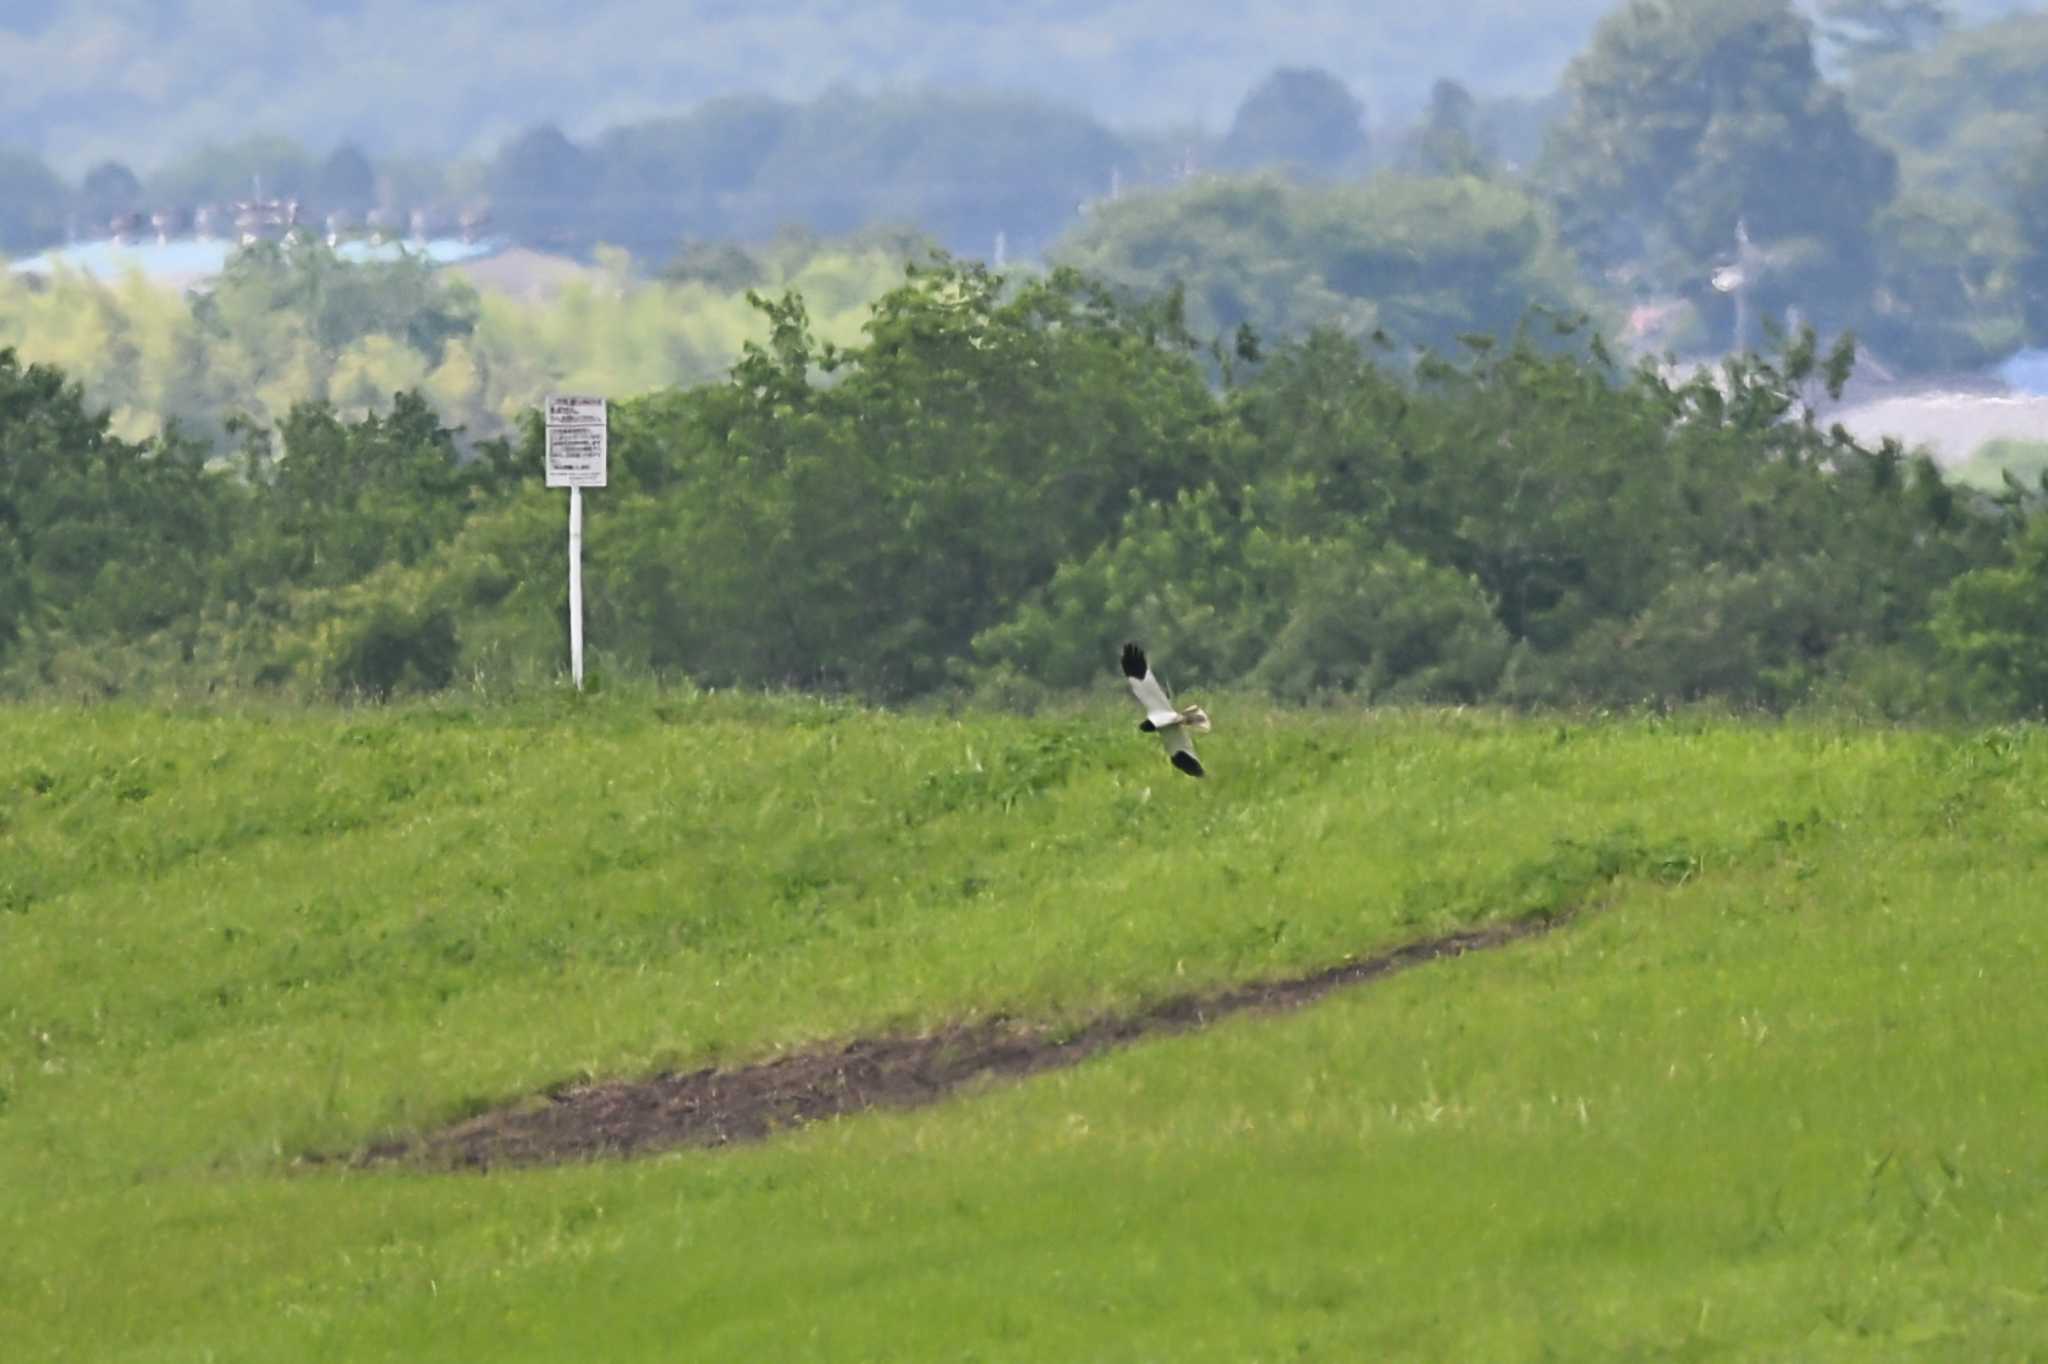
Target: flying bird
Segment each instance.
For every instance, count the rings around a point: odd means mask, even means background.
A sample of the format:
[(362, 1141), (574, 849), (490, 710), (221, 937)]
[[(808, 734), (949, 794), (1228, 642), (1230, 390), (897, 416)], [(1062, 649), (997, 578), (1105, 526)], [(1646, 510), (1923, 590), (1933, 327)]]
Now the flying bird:
[(1175, 707), (1168, 691), (1150, 668), (1143, 650), (1136, 643), (1126, 643), (1121, 654), (1121, 665), (1134, 698), (1146, 715), (1139, 727), (1140, 731), (1159, 734), (1174, 767), (1188, 775), (1201, 779), (1205, 774), (1189, 737), (1189, 731), (1207, 733), (1211, 727), (1209, 718), (1200, 706)]

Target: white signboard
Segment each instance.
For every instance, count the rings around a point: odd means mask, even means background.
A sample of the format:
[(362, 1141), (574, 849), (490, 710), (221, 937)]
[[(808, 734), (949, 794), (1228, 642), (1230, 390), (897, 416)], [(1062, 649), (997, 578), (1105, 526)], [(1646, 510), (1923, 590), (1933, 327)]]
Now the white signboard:
[(545, 486), (578, 488), (606, 486), (607, 451), (606, 398), (593, 396), (557, 395), (546, 398)]
[(584, 677), (581, 572), (581, 489), (606, 486), (607, 440), (607, 409), (604, 397), (553, 394), (546, 399), (545, 456), (546, 486), (570, 489), (568, 542), (571, 669), (576, 688), (581, 691)]

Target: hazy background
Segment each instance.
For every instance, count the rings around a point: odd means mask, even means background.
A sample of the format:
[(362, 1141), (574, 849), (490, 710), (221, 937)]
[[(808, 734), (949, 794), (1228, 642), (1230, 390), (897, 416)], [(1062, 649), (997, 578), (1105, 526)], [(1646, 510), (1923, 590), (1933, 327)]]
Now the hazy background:
[[(0, 283), (0, 343), (66, 368), (137, 435), (172, 419), (217, 436), (233, 411), (272, 421), (306, 397), (363, 412), (401, 388), (424, 387), (471, 432), (502, 432), (547, 384), (571, 379), (625, 394), (714, 377), (761, 328), (746, 291), (798, 287), (827, 337), (857, 339), (868, 303), (932, 247), (1017, 270), (1067, 264), (1142, 298), (1179, 291), (1196, 334), (1298, 337), (1318, 327), (1439, 348), (1472, 331), (1501, 336), (1533, 308), (1586, 313), (1628, 353), (1701, 356), (1762, 342), (1766, 324), (1802, 321), (1859, 338), (1862, 381), (1986, 377), (2048, 339), (2048, 13), (2010, 0), (1468, 0), (1464, 3), (1165, 4), (709, 3), (411, 0), (35, 0), (0, 13), (0, 248), (16, 265)], [(466, 241), (439, 280), (245, 271), (220, 286), (229, 242), (282, 234), (288, 213), (309, 236)], [(2032, 431), (2031, 410), (1983, 429), (1977, 442)], [(98, 276), (86, 293), (53, 262)]]
[[(12, 140), (69, 175), (110, 157), (141, 171), (159, 168), (203, 143), (271, 131), (316, 146), (354, 140), (372, 153), (485, 156), (523, 128), (548, 121), (581, 138), (622, 122), (686, 112), (713, 96), (745, 92), (805, 100), (830, 90), (980, 89), (1040, 95), (1120, 129), (1198, 126), (1220, 133), (1247, 92), (1274, 66), (1307, 64), (1330, 70), (1352, 87), (1373, 122), (1411, 117), (1439, 76), (1497, 95), (1547, 92), (1611, 5), (1607, 0), (1304, 0), (1284, 6), (1190, 0), (997, 4), (931, 0), (803, 0), (762, 3), (703, 0), (11, 0), (0, 8), (0, 104)], [(1956, 0), (1953, 10), (1964, 24), (2030, 8), (2014, 0)]]

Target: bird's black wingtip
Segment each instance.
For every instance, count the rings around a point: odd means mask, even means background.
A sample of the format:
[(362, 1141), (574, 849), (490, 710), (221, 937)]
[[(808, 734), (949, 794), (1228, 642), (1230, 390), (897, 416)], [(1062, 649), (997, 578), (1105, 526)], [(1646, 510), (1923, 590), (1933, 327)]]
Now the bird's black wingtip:
[(1141, 647), (1134, 643), (1126, 643), (1123, 647), (1121, 658), (1121, 666), (1126, 676), (1133, 679), (1141, 679), (1146, 675), (1148, 668), (1146, 657)]
[(1205, 777), (1205, 772), (1200, 762), (1192, 752), (1183, 750), (1171, 754), (1172, 764), (1182, 772), (1196, 778)]

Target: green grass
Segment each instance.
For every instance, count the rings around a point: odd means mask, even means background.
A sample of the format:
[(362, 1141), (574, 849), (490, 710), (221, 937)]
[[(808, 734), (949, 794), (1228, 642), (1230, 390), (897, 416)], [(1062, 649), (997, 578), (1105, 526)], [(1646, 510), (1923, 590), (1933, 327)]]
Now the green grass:
[[(2048, 1022), (2040, 868), (2048, 864), (2048, 744), (2031, 728), (1955, 734), (1704, 718), (1567, 721), (1439, 712), (1294, 714), (1222, 697), (1205, 784), (1175, 775), (1117, 704), (1039, 718), (906, 716), (801, 700), (641, 694), (464, 709), (453, 702), (385, 710), (0, 709), (0, 1354), (10, 1360), (2041, 1358), (2048, 1355)], [(1309, 969), (1458, 925), (1587, 907), (1563, 932), (1403, 974), (1284, 1017), (1247, 1017), (917, 1111), (846, 1119), (747, 1149), (477, 1177), (297, 1164), (575, 1077), (758, 1058), (810, 1041), (1001, 1014), (1064, 1022), (1220, 983)]]

